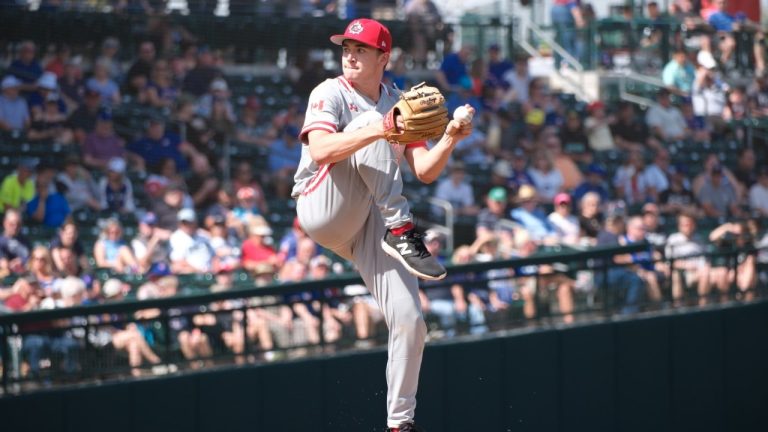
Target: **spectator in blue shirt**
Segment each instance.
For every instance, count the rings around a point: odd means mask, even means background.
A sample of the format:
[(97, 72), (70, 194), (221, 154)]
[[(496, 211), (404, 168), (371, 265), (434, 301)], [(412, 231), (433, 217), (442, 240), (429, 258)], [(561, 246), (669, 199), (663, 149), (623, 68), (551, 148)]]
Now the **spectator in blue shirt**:
[(55, 170), (50, 166), (40, 164), (38, 168), (36, 178), (36, 196), (27, 204), (27, 214), (35, 221), (48, 227), (57, 228), (61, 226), (70, 214), (70, 209), (65, 197), (57, 191), (51, 191), (51, 184), (55, 174)]
[(593, 192), (598, 194), (602, 202), (606, 202), (609, 196), (608, 191), (605, 185), (605, 180), (606, 172), (599, 164), (593, 163), (588, 166), (585, 180), (578, 186), (573, 191), (572, 195), (575, 202), (579, 202), (583, 196), (590, 192)]
[(765, 71), (764, 49), (763, 42), (764, 37), (762, 32), (760, 26), (746, 19), (744, 13), (740, 12), (734, 15), (727, 12), (727, 0), (715, 0), (713, 4), (715, 11), (711, 13), (708, 19), (709, 24), (718, 32), (720, 56), (720, 61), (721, 65), (726, 65), (735, 52), (736, 46), (736, 40), (732, 32), (738, 32), (743, 31), (754, 32), (754, 43), (753, 50), (756, 73), (758, 75)]
[(494, 87), (500, 87), (507, 90), (509, 87), (509, 82), (504, 78), (514, 67), (512, 63), (501, 55), (501, 50), (499, 44), (494, 44), (489, 47), (488, 54), (488, 79)]
[(26, 98), (28, 94), (35, 91), (37, 81), (43, 73), (43, 69), (36, 57), (36, 47), (33, 41), (23, 41), (19, 46), (19, 53), (18, 58), (11, 63), (7, 71), (21, 81), (21, 90)]
[(692, 90), (695, 77), (695, 67), (688, 58), (687, 53), (684, 48), (679, 48), (673, 53), (673, 57), (664, 68), (662, 74), (662, 79), (665, 85), (679, 92), (684, 95), (690, 96)]
[(455, 87), (459, 86), (461, 78), (469, 76), (467, 67), (472, 53), (472, 47), (468, 46), (463, 46), (459, 51), (450, 54), (445, 57), (435, 77), (440, 87), (446, 90), (450, 90)]
[(21, 87), (21, 82), (15, 77), (10, 75), (5, 77), (0, 85), (2, 92), (0, 96), (0, 131), (24, 131), (30, 126), (30, 117), (26, 100), (19, 96), (19, 91)]
[(536, 189), (530, 185), (522, 185), (518, 191), (515, 203), (519, 206), (510, 212), (511, 218), (523, 226), (530, 236), (533, 241), (540, 243), (549, 237), (555, 237), (556, 233), (548, 221), (547, 216), (539, 207)]
[(129, 144), (127, 148), (128, 156), (138, 169), (144, 171), (158, 172), (162, 163), (166, 159), (173, 159), (179, 172), (183, 173), (191, 169), (195, 174), (206, 175), (211, 170), (207, 158), (188, 143), (181, 141), (179, 136), (166, 130), (165, 121), (161, 118), (155, 117), (149, 120), (145, 136)]
[(299, 129), (292, 125), (288, 125), (283, 130), (281, 135), (270, 144), (269, 158), (268, 162), (270, 171), (270, 175), (278, 197), (288, 197), (293, 183), (293, 175), (297, 168), (301, 155), (302, 147), (298, 139)]

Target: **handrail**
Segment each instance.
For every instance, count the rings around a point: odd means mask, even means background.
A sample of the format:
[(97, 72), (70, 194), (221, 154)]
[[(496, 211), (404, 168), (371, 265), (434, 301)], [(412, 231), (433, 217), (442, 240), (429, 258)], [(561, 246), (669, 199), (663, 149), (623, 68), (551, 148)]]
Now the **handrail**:
[[(346, 274), (319, 280), (283, 283), (268, 286), (211, 293), (183, 295), (166, 298), (142, 300), (125, 300), (120, 302), (46, 310), (40, 310), (0, 315), (0, 326), (37, 321), (44, 321), (76, 316), (132, 312), (145, 309), (174, 307), (187, 305), (209, 303), (226, 300), (275, 295), (283, 295), (331, 288), (354, 284), (362, 284), (359, 274)], [(449, 271), (466, 273), (487, 271), (493, 269), (557, 263), (583, 261), (608, 257), (621, 254), (640, 252), (648, 250), (649, 243), (638, 243), (632, 245), (616, 247), (596, 247), (581, 251), (571, 252), (543, 253), (530, 257), (466, 264), (447, 267)]]
[(654, 101), (648, 98), (629, 93), (626, 89), (626, 85), (628, 80), (638, 81), (639, 82), (656, 86), (660, 88), (666, 87), (665, 86), (664, 82), (659, 78), (649, 76), (630, 71), (622, 74), (619, 81), (619, 97), (624, 100), (648, 107), (655, 103)]
[(451, 252), (454, 250), (454, 238), (453, 234), (454, 232), (455, 218), (453, 206), (449, 201), (434, 197), (427, 197), (427, 202), (443, 209), (445, 218), (445, 225), (436, 224), (431, 228), (436, 229), (446, 238), (445, 249)]
[[(577, 97), (585, 101), (589, 101), (589, 97), (584, 90), (584, 68), (580, 61), (574, 57), (551, 37), (537, 24), (529, 19), (521, 19), (521, 24), (523, 37), (517, 42), (524, 50), (530, 54), (536, 51), (535, 48), (528, 43), (525, 36), (528, 31), (532, 32), (535, 36), (546, 42), (557, 55), (561, 56), (563, 61), (578, 74), (576, 80), (558, 70), (555, 71), (561, 78), (569, 82), (572, 87), (571, 91), (575, 93)], [(536, 52), (535, 57), (541, 57)]]

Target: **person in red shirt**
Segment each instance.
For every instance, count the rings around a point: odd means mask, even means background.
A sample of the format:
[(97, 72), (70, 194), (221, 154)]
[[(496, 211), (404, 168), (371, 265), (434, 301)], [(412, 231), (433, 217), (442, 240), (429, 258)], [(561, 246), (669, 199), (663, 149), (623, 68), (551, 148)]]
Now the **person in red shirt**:
[(4, 303), (5, 308), (12, 312), (22, 312), (32, 310), (36, 308), (44, 295), (37, 285), (24, 278), (18, 278), (10, 290), (11, 294), (5, 298)]
[(272, 230), (262, 218), (253, 220), (249, 225), (249, 237), (243, 242), (242, 247), (241, 260), (243, 268), (249, 271), (253, 271), (264, 264), (276, 266), (278, 262), (278, 257), (273, 248), (266, 244), (265, 239), (272, 235)]

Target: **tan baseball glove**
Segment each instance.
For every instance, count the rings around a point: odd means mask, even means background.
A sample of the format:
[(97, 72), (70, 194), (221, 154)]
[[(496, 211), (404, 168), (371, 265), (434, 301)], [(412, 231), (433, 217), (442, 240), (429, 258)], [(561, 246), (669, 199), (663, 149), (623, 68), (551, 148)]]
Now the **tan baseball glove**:
[[(439, 90), (422, 82), (401, 94), (400, 99), (384, 118), (385, 137), (390, 142), (402, 144), (406, 144), (440, 137), (445, 131), (449, 121), (445, 104), (445, 99)], [(399, 130), (396, 119), (399, 114), (402, 118), (403, 128)]]

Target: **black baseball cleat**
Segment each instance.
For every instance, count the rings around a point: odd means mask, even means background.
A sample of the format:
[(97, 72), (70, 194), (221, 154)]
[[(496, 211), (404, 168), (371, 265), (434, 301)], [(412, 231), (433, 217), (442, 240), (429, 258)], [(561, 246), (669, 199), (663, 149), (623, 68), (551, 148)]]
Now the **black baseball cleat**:
[(406, 269), (411, 273), (424, 280), (438, 280), (443, 279), (446, 275), (446, 269), (439, 263), (435, 257), (431, 255), (424, 244), (421, 234), (417, 233), (415, 229), (411, 228), (400, 235), (395, 235), (388, 229), (382, 241), (382, 248), (389, 255), (401, 262)]
[(423, 429), (417, 426), (413, 423), (404, 423), (399, 426), (400, 427), (394, 428), (388, 428), (387, 431), (390, 432), (425, 432)]

